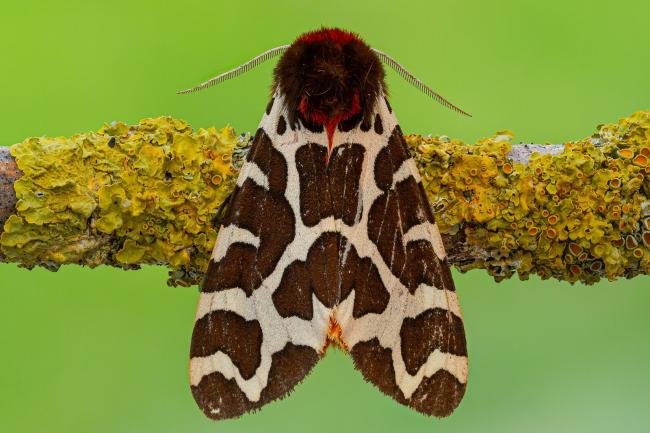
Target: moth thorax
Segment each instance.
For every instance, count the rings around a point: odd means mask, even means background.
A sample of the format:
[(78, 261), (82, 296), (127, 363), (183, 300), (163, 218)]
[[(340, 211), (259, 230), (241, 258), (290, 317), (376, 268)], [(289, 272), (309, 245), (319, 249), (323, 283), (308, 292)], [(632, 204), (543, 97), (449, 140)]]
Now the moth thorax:
[(370, 115), (375, 101), (385, 87), (382, 63), (373, 50), (355, 34), (337, 29), (322, 29), (300, 36), (285, 52), (275, 68), (274, 75), (274, 88), (279, 89), (286, 95), (285, 102), (291, 117), (301, 115), (309, 121), (327, 126), (335, 124), (358, 114)]

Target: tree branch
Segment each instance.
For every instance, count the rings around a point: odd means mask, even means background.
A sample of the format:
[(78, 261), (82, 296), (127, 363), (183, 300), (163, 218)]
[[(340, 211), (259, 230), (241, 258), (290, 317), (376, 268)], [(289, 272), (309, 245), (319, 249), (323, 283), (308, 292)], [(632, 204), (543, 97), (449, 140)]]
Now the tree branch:
[[(16, 197), (13, 184), (22, 174), (17, 167), (16, 162), (10, 154), (8, 148), (4, 147), (0, 147), (0, 234), (2, 231), (2, 227), (11, 214), (15, 213)], [(0, 248), (0, 262), (4, 260), (4, 256)]]
[[(193, 130), (184, 122), (167, 117), (142, 120), (138, 125), (129, 126), (115, 122), (95, 132), (60, 138), (30, 138), (0, 152), (0, 261), (16, 262), (25, 267), (43, 266), (55, 271), (60, 265), (74, 263), (93, 267), (102, 264), (130, 269), (146, 263), (170, 267), (170, 285), (193, 285), (201, 280), (217, 235), (209, 220), (231, 191), (252, 137), (236, 135), (230, 127)], [(484, 268), (499, 281), (516, 273), (523, 279), (534, 273), (546, 278), (592, 283), (603, 277), (611, 279), (647, 274), (650, 270), (650, 111), (638, 112), (613, 124), (601, 125), (592, 137), (559, 145), (511, 145), (512, 134), (505, 130), (472, 146), (446, 137), (405, 136), (418, 165), (452, 264), (461, 270)]]

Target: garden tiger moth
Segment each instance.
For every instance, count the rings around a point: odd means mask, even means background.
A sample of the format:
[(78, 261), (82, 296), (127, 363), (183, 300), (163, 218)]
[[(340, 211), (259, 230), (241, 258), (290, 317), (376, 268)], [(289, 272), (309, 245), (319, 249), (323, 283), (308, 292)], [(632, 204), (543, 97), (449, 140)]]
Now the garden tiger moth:
[(293, 44), (269, 50), (245, 64), (183, 93), (198, 90), (241, 74), (267, 59), (283, 54), (274, 71), (273, 96), (266, 109), (228, 205), (201, 290), (190, 350), (190, 383), (195, 400), (207, 416), (214, 419), (234, 418), (288, 394), (310, 371), (332, 343), (349, 353), (365, 379), (399, 402), (427, 415), (448, 416), (457, 406), (466, 391), (468, 360), (461, 314), (445, 251), (415, 164), (387, 98), (382, 60), (413, 84), (449, 108), (465, 114), (423, 84), (386, 54), (371, 48), (355, 34), (337, 29), (323, 29), (301, 35)]

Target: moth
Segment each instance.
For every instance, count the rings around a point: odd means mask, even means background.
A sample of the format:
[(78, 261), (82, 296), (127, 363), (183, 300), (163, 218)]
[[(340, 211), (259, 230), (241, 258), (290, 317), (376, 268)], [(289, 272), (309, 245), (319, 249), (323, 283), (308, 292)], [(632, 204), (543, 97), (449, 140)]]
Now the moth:
[(402, 131), (388, 101), (382, 62), (389, 65), (415, 86), (444, 105), (467, 115), (413, 76), (388, 55), (370, 47), (354, 33), (334, 28), (324, 28), (299, 36), (295, 42), (266, 51), (250, 61), (182, 93), (190, 93), (230, 79), (275, 56), (282, 55), (274, 70), (272, 93), (222, 219), (217, 239), (201, 290), (190, 350), (190, 388), (199, 407), (210, 419), (234, 418), (287, 395), (313, 368), (332, 343), (349, 354), (364, 378), (393, 399), (422, 413), (442, 417), (448, 415), (459, 405), (467, 384), (468, 360), (461, 312), (442, 241), (415, 164), (408, 151)]

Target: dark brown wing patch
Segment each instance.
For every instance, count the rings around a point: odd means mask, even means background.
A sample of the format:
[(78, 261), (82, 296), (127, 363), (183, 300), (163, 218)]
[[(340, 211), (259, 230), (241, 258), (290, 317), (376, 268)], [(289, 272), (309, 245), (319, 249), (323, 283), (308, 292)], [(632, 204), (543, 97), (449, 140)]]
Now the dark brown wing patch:
[(457, 378), (445, 370), (439, 370), (430, 377), (423, 378), (422, 382), (418, 388), (411, 397), (409, 401), (409, 406), (422, 413), (439, 417), (444, 417), (449, 416), (460, 403), (465, 392), (466, 388), (466, 384), (459, 382)]
[(381, 150), (377, 156), (374, 169), (375, 181), (378, 187), (385, 191), (391, 188), (393, 179), (393, 175), (399, 168), (404, 161), (408, 160), (410, 156), (407, 151), (405, 141), (398, 125), (389, 138), (388, 145)]
[(197, 321), (194, 328), (190, 353), (190, 357), (205, 357), (220, 351), (228, 355), (239, 370), (244, 379), (249, 379), (254, 375), (261, 361), (262, 330), (257, 320), (248, 321), (237, 314), (229, 311), (218, 310), (209, 313)]
[(402, 357), (405, 363), (407, 372), (412, 375), (416, 374), (421, 366), (426, 362), (430, 354), (436, 350), (460, 356), (467, 356), (466, 344), (462, 320), (447, 310), (435, 308), (427, 310), (413, 318), (404, 318), (400, 332)]
[(192, 394), (199, 407), (204, 413), (208, 417), (215, 420), (237, 417), (254, 408), (254, 404), (249, 401), (245, 394), (239, 387), (234, 379), (226, 379), (220, 372), (214, 372), (203, 377), (198, 385), (191, 387)]
[(361, 258), (354, 247), (340, 234), (332, 232), (324, 232), (311, 246), (305, 261), (294, 261), (284, 271), (280, 285), (273, 295), (273, 299), (276, 309), (282, 317), (296, 316), (308, 320), (313, 317), (312, 295), (315, 295), (322, 304), (330, 308), (347, 298), (351, 291), (355, 289), (356, 297), (353, 312), (354, 318), (370, 313), (382, 313), (388, 305), (389, 294), (380, 277), (376, 267), (369, 258)]
[(202, 289), (203, 293), (239, 287), (249, 296), (274, 269), (284, 250), (294, 237), (294, 218), (290, 205), (284, 196), (267, 190), (248, 179), (235, 191), (223, 226), (234, 225), (247, 230), (259, 238), (259, 247), (257, 248), (250, 244), (237, 242), (230, 245), (224, 257), (218, 262), (210, 261)]
[(366, 257), (362, 258), (358, 255), (356, 248), (352, 245), (347, 245), (347, 240), (343, 237), (342, 248), (349, 248), (339, 272), (341, 273), (341, 300), (344, 300), (351, 291), (355, 290), (355, 300), (353, 310), (353, 317), (358, 318), (370, 313), (374, 313), (379, 314), (385, 311), (389, 301), (390, 295), (383, 282), (380, 276), (377, 268), (370, 258)]
[(298, 148), (295, 158), (298, 171), (300, 187), (300, 206), (302, 222), (307, 226), (311, 227), (319, 223), (322, 219), (332, 216), (343, 221), (346, 225), (353, 225), (362, 210), (359, 189), (360, 178), (365, 150), (361, 145), (352, 143), (339, 145), (331, 155), (329, 163), (325, 164), (327, 156), (327, 149), (315, 143), (311, 143)]
[(281, 115), (278, 121), (276, 132), (278, 135), (282, 135), (286, 132), (287, 126), (284, 116)]
[(392, 353), (391, 349), (382, 347), (376, 337), (368, 341), (357, 343), (350, 352), (357, 369), (361, 371), (365, 379), (378, 387), (380, 391), (392, 397), (402, 404), (409, 404), (396, 383), (395, 376), (395, 371), (393, 367)]
[(311, 227), (319, 223), (322, 219), (332, 214), (332, 202), (329, 190), (329, 183), (327, 177), (325, 161), (327, 157), (327, 149), (315, 143), (310, 143), (300, 147), (296, 152), (295, 159), (298, 172), (300, 186), (300, 208), (302, 221), (306, 226)]
[(360, 144), (344, 144), (337, 147), (332, 155), (327, 168), (327, 172), (329, 185), (329, 192), (332, 202), (332, 206), (333, 216), (338, 219), (342, 219), (344, 223), (351, 226), (361, 214), (363, 210), (361, 199), (360, 186), (360, 179), (365, 150)]
[(263, 392), (260, 401), (271, 401), (282, 397), (287, 394), (287, 390), (293, 389), (311, 370), (320, 358), (320, 354), (311, 347), (287, 343), (283, 349), (272, 356), (272, 361), (269, 376), (270, 380)]
[(319, 355), (315, 350), (309, 347), (288, 343), (283, 349), (273, 354), (268, 382), (257, 401), (251, 401), (239, 387), (234, 379), (226, 379), (220, 372), (214, 372), (203, 377), (199, 384), (191, 387), (192, 393), (197, 403), (206, 416), (215, 420), (239, 417), (246, 412), (258, 409), (269, 402), (283, 397), (304, 378), (318, 361)]
[(268, 179), (269, 190), (274, 193), (283, 194), (286, 188), (287, 182), (287, 164), (283, 156), (274, 148), (269, 137), (261, 127), (257, 132), (251, 149), (247, 155), (247, 160), (256, 164), (259, 168), (261, 172), (265, 174)]
[[(340, 236), (336, 233), (330, 232), (325, 232), (311, 245), (305, 261), (295, 261), (287, 267), (284, 271), (280, 285), (273, 296), (274, 304), (282, 317), (296, 316), (310, 319), (312, 315), (312, 294), (316, 295), (320, 302), (329, 308), (333, 307), (339, 300), (338, 268)], [(291, 297), (295, 295), (299, 295), (299, 300), (308, 301), (306, 305), (293, 305), (297, 301)]]
[(383, 124), (382, 119), (379, 113), (377, 113), (375, 117), (374, 128), (376, 134), (381, 135), (382, 135), (384, 130), (383, 128)]
[(313, 310), (312, 297), (313, 291), (309, 269), (303, 262), (297, 261), (289, 265), (285, 270), (278, 288), (274, 292), (272, 297), (275, 308), (282, 318), (286, 318), (294, 316), (307, 320), (311, 320), (313, 316)]
[(364, 379), (373, 384), (381, 391), (400, 403), (408, 406), (426, 415), (432, 415), (438, 417), (448, 417), (459, 404), (465, 392), (466, 385), (461, 383), (451, 374), (444, 370), (439, 370), (430, 377), (425, 377), (419, 386), (409, 399), (406, 399), (403, 393), (396, 383), (391, 349), (381, 347), (376, 337), (368, 341), (359, 343), (354, 346), (350, 353), (357, 369), (362, 372)]

